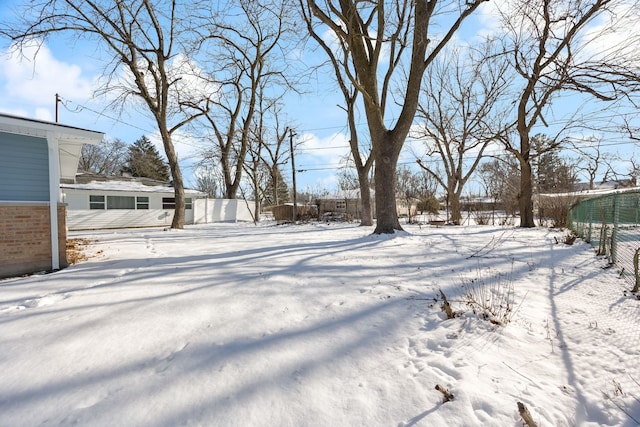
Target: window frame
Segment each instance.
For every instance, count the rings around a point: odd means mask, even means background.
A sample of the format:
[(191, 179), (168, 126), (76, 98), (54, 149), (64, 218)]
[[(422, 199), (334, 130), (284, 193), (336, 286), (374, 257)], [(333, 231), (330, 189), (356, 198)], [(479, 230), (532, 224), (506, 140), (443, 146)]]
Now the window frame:
[(136, 206), (136, 196), (127, 196), (107, 195), (106, 204), (106, 210), (135, 210)]
[[(106, 196), (104, 195), (90, 194), (89, 197), (89, 209), (92, 210), (106, 210)], [(93, 199), (102, 199), (100, 200), (91, 200)]]
[[(136, 210), (149, 210), (150, 205), (149, 196), (136, 196), (135, 205), (136, 203)], [(144, 200), (142, 199), (146, 199), (146, 201)]]
[[(175, 198), (173, 197), (163, 197), (162, 200), (162, 208), (165, 209), (171, 210), (175, 210)], [(189, 197), (185, 197), (185, 210), (192, 210), (193, 208), (193, 198)]]

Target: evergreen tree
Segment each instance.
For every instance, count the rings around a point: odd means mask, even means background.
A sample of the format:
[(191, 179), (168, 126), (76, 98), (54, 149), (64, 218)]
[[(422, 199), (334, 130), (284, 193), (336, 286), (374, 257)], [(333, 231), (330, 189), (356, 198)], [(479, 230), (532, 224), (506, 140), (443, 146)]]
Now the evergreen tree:
[(130, 146), (124, 167), (122, 168), (122, 172), (135, 177), (144, 177), (162, 181), (169, 181), (169, 168), (167, 164), (161, 157), (159, 152), (156, 148), (146, 136), (143, 136), (137, 140)]
[(572, 167), (560, 155), (560, 147), (544, 135), (537, 135), (532, 138), (532, 145), (537, 155), (534, 161), (534, 175), (536, 187), (539, 193), (554, 193), (571, 191), (573, 186), (578, 181)]

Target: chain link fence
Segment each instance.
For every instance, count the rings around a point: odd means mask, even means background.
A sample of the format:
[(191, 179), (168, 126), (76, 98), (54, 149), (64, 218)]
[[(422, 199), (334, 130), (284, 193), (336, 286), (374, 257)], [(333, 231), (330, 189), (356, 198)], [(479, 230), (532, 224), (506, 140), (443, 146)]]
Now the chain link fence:
[(615, 265), (619, 268), (621, 277), (637, 292), (640, 285), (640, 275), (638, 269), (638, 260), (640, 253), (640, 189), (626, 192), (620, 192), (580, 201), (572, 205), (569, 210), (569, 228), (574, 231), (577, 235), (597, 249), (599, 255), (606, 256), (610, 263)]

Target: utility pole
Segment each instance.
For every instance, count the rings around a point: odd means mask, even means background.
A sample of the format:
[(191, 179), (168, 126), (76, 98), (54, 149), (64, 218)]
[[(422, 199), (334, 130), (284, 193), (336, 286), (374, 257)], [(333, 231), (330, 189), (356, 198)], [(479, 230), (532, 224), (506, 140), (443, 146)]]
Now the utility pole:
[(58, 108), (60, 101), (61, 101), (58, 93), (56, 93), (55, 96), (55, 122), (58, 123), (59, 117), (59, 106)]
[(292, 170), (293, 196), (293, 219), (294, 225), (297, 221), (297, 200), (296, 177), (296, 173), (294, 156), (294, 152), (293, 137), (296, 135), (291, 128), (289, 129), (290, 145), (291, 160)]

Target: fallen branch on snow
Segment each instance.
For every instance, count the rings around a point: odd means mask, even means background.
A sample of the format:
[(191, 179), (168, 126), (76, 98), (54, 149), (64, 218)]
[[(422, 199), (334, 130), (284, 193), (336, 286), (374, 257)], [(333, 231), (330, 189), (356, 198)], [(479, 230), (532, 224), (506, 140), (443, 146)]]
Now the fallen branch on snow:
[(537, 427), (537, 425), (533, 419), (527, 407), (521, 402), (517, 402), (518, 410), (520, 415), (525, 423), (528, 427)]
[(436, 390), (441, 392), (443, 395), (443, 403), (445, 403), (449, 401), (454, 400), (454, 395), (449, 392), (446, 388), (438, 384), (435, 387)]
[(446, 296), (442, 290), (443, 289), (440, 289), (440, 293), (443, 301), (442, 309), (446, 314), (448, 319), (452, 319), (456, 316), (450, 305)]

